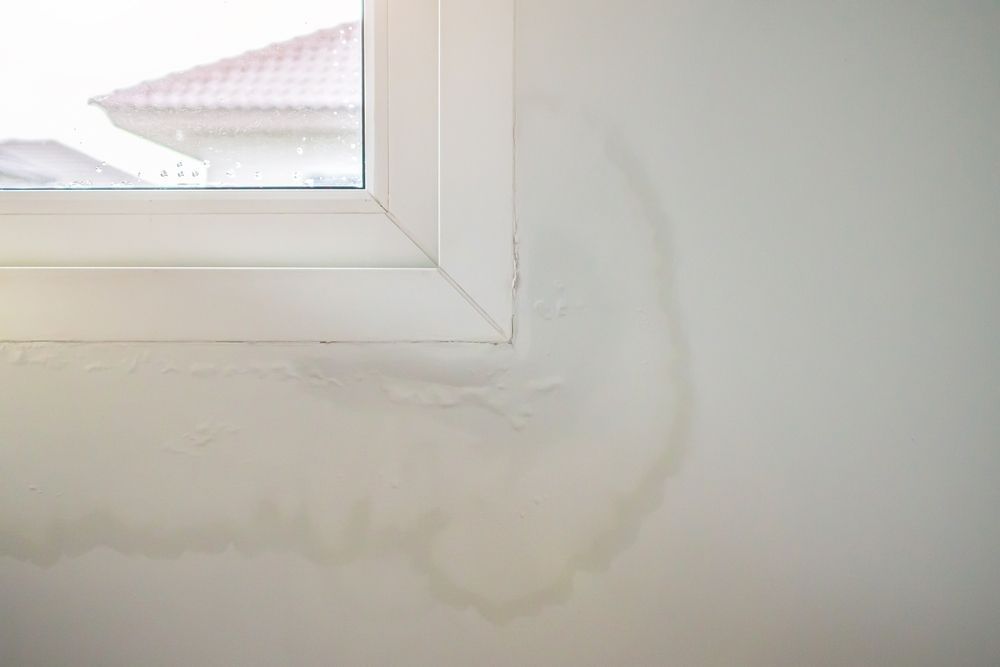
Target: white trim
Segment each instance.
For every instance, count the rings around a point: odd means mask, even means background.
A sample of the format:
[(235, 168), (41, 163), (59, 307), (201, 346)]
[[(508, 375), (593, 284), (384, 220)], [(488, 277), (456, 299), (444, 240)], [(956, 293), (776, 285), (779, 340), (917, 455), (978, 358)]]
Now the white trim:
[(0, 340), (93, 341), (429, 341), (510, 342), (513, 328), (513, 0), (366, 0), (366, 190), (244, 190), (0, 191)]
[(364, 0), (364, 36), (365, 134), (365, 172), (366, 190), (376, 200), (384, 203), (387, 199), (388, 175), (388, 88), (389, 54), (388, 35), (389, 0)]
[(8, 216), (50, 215), (71, 217), (81, 213), (113, 215), (150, 215), (188, 213), (198, 215), (213, 213), (383, 213), (384, 209), (369, 191), (357, 189), (244, 189), (175, 188), (159, 190), (136, 189), (108, 190), (0, 190), (0, 225), (9, 222)]
[[(513, 174), (514, 166), (514, 107), (513, 102), (514, 2), (470, 2), (466, 0), (441, 0), (442, 14), (440, 141), (440, 182), (441, 200), (439, 244), (439, 264), (510, 339), (513, 335), (514, 225)], [(465, 99), (474, 100), (479, 113), (467, 113)], [(467, 55), (474, 52), (478, 55), (471, 61)]]
[(439, 117), (445, 105), (440, 98), (438, 77), (440, 42), (438, 35), (440, 5), (438, 0), (397, 0), (392, 2), (387, 41), (389, 69), (387, 76), (389, 91), (387, 119), (387, 144), (388, 186), (384, 205), (407, 235), (435, 262), (438, 258), (439, 212), (439, 184), (438, 175), (440, 158)]
[[(501, 336), (437, 269), (55, 269), (0, 269), (0, 287), (4, 300), (0, 313), (0, 328), (7, 340), (60, 341), (190, 341), (192, 325), (196, 325), (197, 341), (246, 342), (245, 330), (254, 330), (253, 342), (409, 342), (432, 341), (503, 342)], [(50, 304), (58, 304), (58, 317)]]
[(80, 214), (74, 217), (75, 225), (67, 228), (64, 216), (39, 215), (19, 216), (6, 224), (0, 224), (0, 267), (157, 267), (210, 268), (249, 267), (372, 268), (389, 267), (434, 268), (434, 263), (409, 240), (385, 213), (267, 213), (241, 212), (204, 215), (185, 213), (140, 216)]

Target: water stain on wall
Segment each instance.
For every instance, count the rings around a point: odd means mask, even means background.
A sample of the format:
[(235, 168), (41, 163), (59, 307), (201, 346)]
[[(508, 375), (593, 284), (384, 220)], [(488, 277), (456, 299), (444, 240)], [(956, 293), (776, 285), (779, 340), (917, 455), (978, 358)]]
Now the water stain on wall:
[[(562, 173), (519, 172), (518, 203), (536, 214), (519, 220), (520, 267), (516, 342), (513, 346), (443, 345), (4, 345), (0, 350), (0, 463), (6, 481), (0, 491), (0, 554), (44, 566), (102, 547), (147, 558), (177, 558), (187, 553), (287, 551), (331, 567), (362, 559), (403, 555), (439, 602), (476, 611), (493, 622), (504, 623), (569, 599), (579, 573), (603, 571), (638, 536), (644, 518), (662, 502), (664, 485), (680, 461), (692, 400), (681, 321), (674, 302), (668, 216), (640, 161), (611, 122), (583, 109), (564, 109), (540, 95), (524, 96), (533, 121), (521, 124), (519, 164), (545, 164), (529, 147), (561, 145), (584, 157)], [(579, 183), (604, 182), (603, 191), (582, 191)]]

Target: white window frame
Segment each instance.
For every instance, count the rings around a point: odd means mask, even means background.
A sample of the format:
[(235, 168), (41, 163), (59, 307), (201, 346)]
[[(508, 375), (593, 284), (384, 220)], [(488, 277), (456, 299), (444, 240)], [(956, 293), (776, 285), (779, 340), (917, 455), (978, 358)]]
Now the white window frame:
[(0, 341), (273, 341), (368, 342), (452, 341), (506, 344), (512, 339), (515, 266), (513, 190), (513, 0), (365, 0), (366, 188), (357, 190), (240, 190), (0, 191)]

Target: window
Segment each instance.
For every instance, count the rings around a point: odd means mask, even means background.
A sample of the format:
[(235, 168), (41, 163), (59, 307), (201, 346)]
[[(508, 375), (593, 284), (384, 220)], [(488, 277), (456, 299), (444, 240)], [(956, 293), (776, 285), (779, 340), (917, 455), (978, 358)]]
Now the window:
[[(513, 228), (513, 0), (364, 0), (362, 22), (328, 8), (304, 14), (297, 3), (293, 20), (281, 23), (253, 10), (279, 7), (274, 3), (239, 3), (240, 22), (225, 21), (204, 36), (231, 30), (211, 57), (188, 57), (184, 40), (177, 40), (178, 61), (171, 73), (118, 78), (112, 86), (66, 85), (68, 74), (39, 74), (54, 97), (86, 89), (83, 113), (106, 123), (100, 131), (83, 129), (47, 105), (32, 119), (15, 105), (1, 112), (0, 193), (0, 340), (453, 341), (502, 342), (511, 340), (514, 269)], [(323, 78), (304, 64), (335, 52), (340, 73)], [(36, 128), (19, 146), (11, 137), (30, 126)], [(233, 23), (255, 25), (240, 37)], [(216, 9), (237, 7), (231, 2), (215, 2)], [(24, 147), (32, 141), (44, 144), (34, 152)], [(144, 24), (133, 16), (129, 31)], [(69, 174), (80, 168), (90, 179)]]
[(17, 20), (0, 24), (0, 74), (7, 102), (0, 111), (0, 188), (314, 187), (363, 187), (362, 0), (301, 0), (293, 13), (279, 3), (252, 0), (235, 5), (229, 0), (182, 0), (145, 6), (137, 16), (132, 0), (103, 0), (99, 4), (57, 0), (20, 7)]

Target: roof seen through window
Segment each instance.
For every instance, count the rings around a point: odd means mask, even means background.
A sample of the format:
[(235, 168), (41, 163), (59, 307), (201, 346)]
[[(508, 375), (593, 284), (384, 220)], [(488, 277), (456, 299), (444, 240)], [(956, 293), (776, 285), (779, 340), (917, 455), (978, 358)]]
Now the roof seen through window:
[[(238, 5), (227, 0), (180, 0), (171, 6), (192, 9), (185, 23), (176, 12), (145, 11), (133, 18), (135, 4), (114, 0), (101, 1), (96, 12), (81, 11), (81, 3), (59, 1), (69, 12), (28, 10), (31, 20), (0, 28), (0, 74), (7, 83), (10, 102), (0, 110), (0, 188), (363, 187), (363, 97), (361, 0), (331, 0), (297, 3), (296, 11), (313, 6), (307, 20), (290, 20), (276, 2), (239, 2), (241, 21), (227, 20)], [(69, 46), (90, 46), (71, 58), (51, 52), (51, 44), (61, 42)], [(129, 17), (126, 30), (119, 29), (124, 15)], [(75, 13), (81, 21), (75, 27), (70, 19)], [(190, 21), (198, 13), (202, 22)]]

